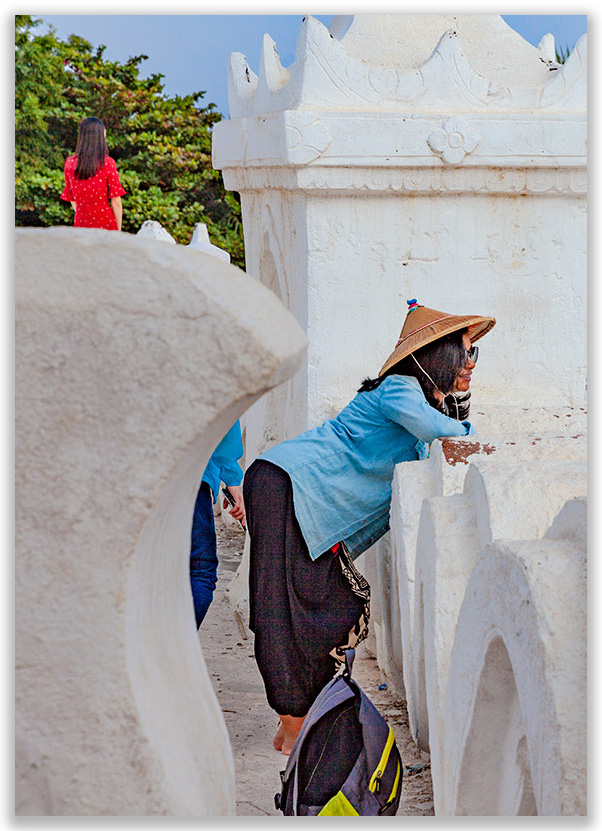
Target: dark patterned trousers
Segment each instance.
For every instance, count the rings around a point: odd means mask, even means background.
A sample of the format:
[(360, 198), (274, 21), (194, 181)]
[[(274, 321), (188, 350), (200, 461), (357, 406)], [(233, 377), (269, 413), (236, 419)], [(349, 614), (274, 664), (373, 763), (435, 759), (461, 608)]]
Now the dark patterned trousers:
[(243, 488), (250, 543), (250, 627), (255, 635), (255, 657), (264, 682), (269, 705), (280, 715), (304, 716), (322, 688), (334, 675), (339, 664), (331, 654), (337, 646), (348, 644), (351, 632), (357, 632), (356, 642), (367, 634), (367, 615), (369, 611), (369, 586), (362, 596), (354, 591), (339, 555), (329, 550), (315, 560), (311, 559), (294, 512), (292, 485), (288, 473), (265, 460), (256, 460), (246, 471)]

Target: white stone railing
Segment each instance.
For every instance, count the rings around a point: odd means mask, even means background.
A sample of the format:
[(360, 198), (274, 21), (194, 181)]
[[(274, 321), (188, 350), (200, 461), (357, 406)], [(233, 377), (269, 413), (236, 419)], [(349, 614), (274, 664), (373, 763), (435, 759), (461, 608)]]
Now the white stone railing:
[(440, 815), (582, 815), (586, 813), (586, 671), (585, 648), (586, 604), (586, 468), (583, 414), (571, 412), (573, 431), (563, 432), (569, 418), (559, 421), (556, 434), (514, 432), (510, 437), (486, 442), (469, 439), (434, 442), (428, 461), (398, 464), (394, 481), (390, 536), (365, 555), (365, 566), (375, 594), (375, 647), (381, 670), (398, 693), (406, 698), (411, 730), (418, 746), (430, 753), (436, 813)]
[(16, 815), (21, 816), (211, 816), (235, 814), (234, 765), (226, 727), (206, 669), (195, 628), (188, 574), (191, 520), (200, 474), (217, 442), (254, 400), (295, 372), (303, 356), (306, 338), (292, 317), (271, 293), (231, 265), (191, 249), (96, 229), (18, 229), (16, 233), (16, 680)]

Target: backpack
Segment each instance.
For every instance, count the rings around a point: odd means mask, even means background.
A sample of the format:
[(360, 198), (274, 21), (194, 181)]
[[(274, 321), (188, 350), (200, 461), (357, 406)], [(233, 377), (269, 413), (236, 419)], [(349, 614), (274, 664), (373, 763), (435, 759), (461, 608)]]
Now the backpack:
[(282, 790), (275, 797), (275, 805), (284, 815), (311, 816), (372, 816), (395, 815), (400, 801), (402, 780), (402, 762), (392, 729), (351, 676), (355, 650), (345, 651), (345, 668), (324, 687), (309, 710), (289, 757), (285, 771), (281, 772)]

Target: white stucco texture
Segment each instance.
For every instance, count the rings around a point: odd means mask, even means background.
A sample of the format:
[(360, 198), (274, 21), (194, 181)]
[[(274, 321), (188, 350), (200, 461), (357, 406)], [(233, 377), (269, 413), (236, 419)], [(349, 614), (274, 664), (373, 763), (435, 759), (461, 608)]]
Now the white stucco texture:
[(229, 90), (231, 117), (215, 126), (212, 157), (227, 187), (241, 194), (248, 272), (276, 292), (308, 335), (308, 357), (299, 375), (260, 402), (249, 414), (247, 430), (249, 460), (271, 445), (335, 415), (348, 402), (365, 376), (374, 377), (400, 335), (409, 299), (452, 313), (493, 315), (499, 322), (484, 342), (478, 384), (484, 406), (583, 406), (585, 399), (586, 349), (581, 322), (586, 320), (587, 216), (586, 38), (581, 38), (564, 66), (550, 61), (509, 27), (499, 15), (369, 14), (335, 17), (329, 30), (309, 15), (302, 21), (294, 63), (281, 67), (274, 42), (266, 35), (257, 75), (240, 55), (231, 56)]
[(526, 41), (497, 15), (485, 14), (444, 15), (440, 14), (372, 14), (335, 16), (328, 27), (330, 32), (354, 58), (375, 65), (408, 69), (419, 67), (430, 58), (444, 32), (453, 30), (459, 37), (465, 57), (477, 74), (500, 83), (512, 84), (518, 86), (532, 84), (535, 78), (544, 83), (548, 73), (539, 50)]
[[(585, 729), (585, 552), (587, 475), (584, 412), (528, 414), (527, 421), (538, 422), (539, 431), (527, 433), (524, 412), (505, 412), (489, 442), (484, 435), (433, 443), (429, 460), (396, 466), (391, 513), (391, 555), (397, 567), (401, 624), (403, 685), (412, 733), (420, 747), (430, 753), (436, 815), (577, 815), (585, 812), (585, 768), (575, 729), (580, 736)], [(530, 578), (529, 600), (523, 601), (508, 573), (522, 568), (494, 553), (500, 550), (532, 552), (539, 559)], [(543, 700), (552, 700), (548, 714), (536, 731), (530, 712)], [(535, 651), (540, 655), (542, 673), (530, 672), (528, 656)], [(529, 616), (529, 627), (513, 622), (518, 614)], [(556, 763), (543, 765), (553, 743)], [(491, 657), (485, 674), (481, 660), (491, 646)], [(526, 657), (510, 648), (516, 638)], [(510, 433), (511, 422), (522, 429)], [(469, 624), (462, 621), (471, 607)], [(483, 426), (496, 422), (491, 414)], [(548, 433), (551, 419), (557, 430)], [(553, 631), (546, 620), (556, 620)], [(454, 684), (462, 690), (451, 695)]]
[(564, 525), (563, 533), (534, 541), (498, 543), (487, 548), (471, 576), (460, 613), (445, 704), (446, 752), (440, 815), (492, 816), (497, 815), (582, 816), (587, 814), (586, 786), (587, 772), (586, 688), (585, 551), (578, 542), (585, 520), (585, 500), (575, 500), (568, 504), (582, 508), (581, 515), (574, 510), (575, 534)]
[(307, 342), (299, 326), (274, 295), (233, 266), (197, 251), (151, 239), (98, 230), (60, 228), (16, 230), (16, 813), (20, 816), (198, 816), (234, 814), (233, 760), (224, 721), (209, 680), (197, 638), (188, 575), (189, 542), (194, 501), (204, 466), (222, 435), (259, 395), (297, 371)]

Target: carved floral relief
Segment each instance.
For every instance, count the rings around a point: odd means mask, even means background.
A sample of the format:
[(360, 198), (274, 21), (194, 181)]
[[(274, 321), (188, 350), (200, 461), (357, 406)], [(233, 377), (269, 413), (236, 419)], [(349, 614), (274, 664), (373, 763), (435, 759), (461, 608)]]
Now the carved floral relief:
[(427, 137), (427, 142), (432, 151), (448, 164), (458, 164), (462, 162), (467, 154), (471, 153), (478, 146), (481, 136), (465, 121), (457, 117), (450, 117), (444, 122), (441, 128), (434, 131)]

